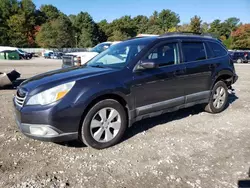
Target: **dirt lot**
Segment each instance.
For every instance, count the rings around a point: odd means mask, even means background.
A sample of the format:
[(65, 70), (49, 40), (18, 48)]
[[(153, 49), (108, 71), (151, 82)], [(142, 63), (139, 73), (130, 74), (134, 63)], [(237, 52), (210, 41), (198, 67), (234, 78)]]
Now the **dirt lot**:
[[(203, 112), (200, 107), (186, 109), (151, 119), (145, 120), (137, 123), (127, 131), (124, 141), (114, 147), (99, 151), (84, 146), (77, 142), (72, 142), (61, 145), (37, 141), (27, 138), (19, 132), (13, 118), (12, 99), (15, 90), (0, 90), (0, 187), (87, 187), (91, 188), (98, 187), (116, 187), (120, 188), (141, 187), (145, 188), (150, 187), (205, 187), (209, 188), (214, 187), (237, 187), (238, 180), (247, 178), (247, 174), (250, 166), (250, 92), (250, 65), (236, 65), (237, 74), (241, 77), (235, 85), (236, 95), (230, 95), (230, 105), (222, 114), (213, 115)], [(14, 67), (22, 73), (22, 78), (26, 78), (36, 74), (61, 67), (60, 61), (35, 59), (30, 61), (0, 62), (0, 71), (7, 71)]]

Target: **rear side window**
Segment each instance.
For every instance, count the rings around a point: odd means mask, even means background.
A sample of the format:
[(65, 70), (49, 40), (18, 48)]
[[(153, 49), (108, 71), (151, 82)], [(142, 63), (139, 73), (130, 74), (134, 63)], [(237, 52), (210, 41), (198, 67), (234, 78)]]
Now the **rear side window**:
[(228, 53), (227, 52), (220, 44), (213, 42), (208, 42), (209, 45), (213, 52), (214, 56), (215, 57), (219, 57), (224, 56)]
[(182, 49), (184, 58), (184, 62), (190, 62), (202, 60), (206, 59), (206, 55), (204, 45), (202, 42), (183, 42), (182, 45)]

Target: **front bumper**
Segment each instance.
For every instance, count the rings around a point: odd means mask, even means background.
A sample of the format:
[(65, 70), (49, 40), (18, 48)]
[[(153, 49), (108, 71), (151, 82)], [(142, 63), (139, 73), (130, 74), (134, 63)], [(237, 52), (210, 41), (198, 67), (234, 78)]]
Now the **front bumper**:
[(15, 111), (15, 117), (17, 125), (20, 131), (26, 136), (37, 140), (53, 142), (62, 142), (67, 141), (74, 140), (78, 139), (78, 132), (79, 128), (80, 116), (77, 119), (77, 114), (73, 114), (67, 111), (71, 109), (60, 109), (58, 106), (54, 105), (45, 108), (39, 107), (19, 107), (13, 100)]
[[(51, 142), (62, 142), (67, 141), (74, 140), (78, 139), (78, 132), (66, 133), (61, 132), (60, 130), (56, 130), (54, 127), (47, 125), (28, 124), (21, 123), (17, 120), (16, 122), (18, 126), (18, 127), (22, 133), (28, 137), (32, 138), (36, 140), (46, 141)], [(32, 133), (31, 130), (35, 127), (44, 128), (48, 128), (54, 131), (55, 134), (51, 134), (47, 135), (45, 134), (41, 135)]]

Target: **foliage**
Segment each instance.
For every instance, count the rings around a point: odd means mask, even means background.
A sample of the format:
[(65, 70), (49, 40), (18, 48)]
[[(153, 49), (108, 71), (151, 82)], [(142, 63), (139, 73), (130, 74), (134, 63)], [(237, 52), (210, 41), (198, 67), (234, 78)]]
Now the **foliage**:
[(190, 25), (188, 24), (185, 24), (178, 26), (178, 29), (176, 29), (180, 32), (187, 32), (191, 31)]
[(204, 33), (208, 33), (210, 26), (211, 25), (206, 22), (205, 22), (201, 24), (201, 32)]
[(224, 38), (223, 43), (227, 48), (227, 49), (231, 49), (232, 47), (232, 41), (233, 43), (232, 37), (227, 38), (229, 39), (225, 39)]
[(167, 10), (163, 9), (159, 14), (157, 11), (154, 11), (153, 15), (149, 17), (147, 32), (147, 33), (152, 34), (163, 34), (176, 29), (172, 29), (175, 28), (177, 28), (178, 24), (180, 21), (179, 15), (174, 12), (170, 11), (172, 10)]
[(71, 28), (71, 23), (67, 16), (61, 14), (58, 18), (45, 23), (45, 24), (42, 25), (36, 37), (36, 42), (37, 42), (39, 46), (43, 47), (52, 48), (57, 48), (72, 47), (73, 45), (73, 40), (72, 42), (73, 34)]
[[(73, 25), (76, 31), (77, 40), (79, 41), (79, 47), (91, 47), (97, 44), (99, 40), (99, 33), (97, 24), (94, 21), (90, 15), (86, 12), (80, 12), (79, 14), (75, 16), (74, 20)], [(72, 20), (72, 15), (71, 18)]]
[(196, 17), (195, 15), (192, 19), (191, 17), (190, 30), (195, 33), (200, 33), (202, 31), (201, 26), (202, 21), (201, 18), (196, 15)]
[(168, 32), (169, 29), (177, 26), (180, 21), (179, 15), (174, 12), (170, 11), (172, 10), (167, 10), (163, 9), (159, 14), (158, 16), (158, 20), (157, 22), (162, 32), (163, 31), (164, 33)]
[(139, 15), (135, 17), (134, 17), (132, 21), (134, 24), (136, 28), (136, 31), (137, 35), (139, 33), (146, 33), (148, 30), (149, 26), (148, 24), (149, 20), (147, 16)]
[(250, 49), (250, 24), (244, 24), (246, 25), (242, 25), (236, 30), (232, 33), (233, 41), (233, 45), (232, 47), (237, 49), (239, 48), (243, 48)]
[(124, 40), (130, 37), (135, 37), (137, 33), (136, 32), (137, 27), (136, 26), (131, 16), (124, 16), (119, 19), (114, 20), (109, 26), (110, 26), (109, 34), (110, 32), (111, 34), (112, 35), (108, 36), (108, 40), (115, 41), (117, 41)]
[(235, 30), (239, 25), (240, 20), (238, 18), (232, 17), (230, 18), (229, 18), (223, 22), (220, 21), (222, 20), (214, 20), (210, 25), (210, 27), (209, 32), (214, 34), (218, 37), (222, 36), (226, 36), (227, 40), (231, 35), (234, 30), (235, 32)]
[(10, 29), (9, 33), (8, 31), (9, 42), (11, 45), (12, 46), (27, 47), (28, 45), (28, 39), (26, 36), (26, 28), (22, 26), (26, 24), (25, 14), (16, 14), (12, 16), (8, 19), (8, 26)]
[(102, 43), (103, 42), (108, 40), (108, 36), (111, 36), (112, 33), (109, 32), (111, 32), (109, 28), (109, 22), (108, 24), (107, 20), (101, 20), (98, 24), (97, 22), (97, 26), (99, 31), (99, 39)]
[[(180, 24), (180, 18), (178, 14), (168, 9), (164, 9), (159, 12), (155, 11), (149, 16), (140, 15), (133, 17), (126, 15), (109, 22), (107, 20), (103, 20), (98, 23), (95, 22), (89, 13), (85, 12), (81, 12), (76, 15), (71, 15), (67, 16), (61, 12), (58, 8), (50, 4), (45, 4), (38, 8), (34, 5), (33, 0), (0, 0), (0, 45), (5, 45), (23, 47), (43, 47), (48, 48), (54, 47), (58, 48), (75, 46), (80, 47), (91, 47), (97, 44), (108, 40), (113, 41), (118, 41), (127, 39), (143, 33), (152, 34), (162, 34), (168, 32), (195, 32), (212, 33), (217, 37), (221, 39), (227, 47), (243, 48), (247, 47), (249, 42), (246, 38), (248, 34), (247, 26), (242, 26), (239, 19), (234, 17), (229, 18), (223, 21), (217, 19), (210, 23), (203, 22), (199, 16), (194, 16), (189, 23)], [(242, 33), (239, 35), (236, 33)]]
[(60, 14), (60, 12), (57, 8), (52, 5), (42, 5), (40, 9), (41, 13), (43, 13), (44, 18), (45, 16), (46, 21), (50, 21), (58, 18)]
[(15, 0), (1, 0), (0, 3), (0, 45), (9, 45), (9, 34), (8, 19), (12, 16), (18, 12), (18, 8), (19, 6), (17, 1)]

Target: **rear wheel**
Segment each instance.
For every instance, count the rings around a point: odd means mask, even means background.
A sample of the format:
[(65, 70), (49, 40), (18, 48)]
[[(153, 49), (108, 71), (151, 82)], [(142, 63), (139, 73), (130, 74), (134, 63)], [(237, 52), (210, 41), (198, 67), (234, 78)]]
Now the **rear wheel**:
[(87, 114), (84, 119), (81, 129), (80, 137), (84, 144), (97, 149), (103, 149), (111, 146), (116, 144), (120, 141), (124, 134), (127, 127), (127, 115), (124, 108), (120, 103), (116, 101), (111, 99), (107, 99), (99, 102), (92, 107)]
[(225, 108), (228, 102), (228, 89), (226, 84), (222, 81), (218, 81), (214, 86), (212, 92), (212, 93), (210, 97), (209, 103), (206, 105), (205, 110), (206, 111), (210, 113), (218, 113), (222, 112)]
[(237, 59), (237, 63), (243, 63), (243, 59), (242, 58), (238, 58), (240, 59)]

